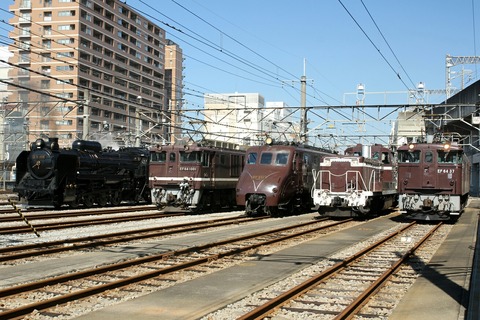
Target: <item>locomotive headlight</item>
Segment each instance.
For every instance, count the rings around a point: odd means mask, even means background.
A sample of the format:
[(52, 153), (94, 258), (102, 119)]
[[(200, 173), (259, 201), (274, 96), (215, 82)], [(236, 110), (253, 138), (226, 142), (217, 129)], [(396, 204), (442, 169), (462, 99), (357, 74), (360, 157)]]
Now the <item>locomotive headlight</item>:
[(414, 150), (412, 149), (416, 146), (413, 144), (409, 144), (409, 149), (412, 150)]
[(277, 193), (278, 189), (279, 188), (276, 187), (272, 188), (272, 193)]
[(265, 140), (265, 144), (270, 145), (272, 145), (273, 141), (274, 140), (270, 137), (269, 137)]
[(449, 143), (445, 143), (443, 146), (443, 149), (447, 151), (448, 150), (450, 149), (450, 144)]

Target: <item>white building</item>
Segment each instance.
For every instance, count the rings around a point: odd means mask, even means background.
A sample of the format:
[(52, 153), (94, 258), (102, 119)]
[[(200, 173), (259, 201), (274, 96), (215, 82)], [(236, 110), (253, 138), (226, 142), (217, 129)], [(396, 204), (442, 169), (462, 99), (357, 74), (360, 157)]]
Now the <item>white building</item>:
[(264, 132), (270, 137), (277, 141), (298, 141), (299, 137), (299, 125), (296, 121), (295, 123), (293, 117), (293, 112), (286, 103), (280, 101), (278, 102), (266, 102), (266, 105), (263, 118), (264, 126)]
[(207, 94), (204, 96), (205, 106), (205, 125), (207, 132), (206, 139), (220, 141), (248, 146), (262, 144), (268, 136), (278, 141), (298, 141), (299, 124), (292, 121), (292, 112), (288, 106), (283, 102), (265, 102), (264, 97), (257, 93), (226, 93), (224, 94)]
[(265, 106), (264, 97), (257, 93), (227, 93), (223, 94), (207, 94), (204, 96), (205, 106), (205, 118), (207, 133), (205, 139), (221, 141), (243, 145), (255, 145), (259, 141), (263, 141), (265, 135), (264, 131), (262, 117)]

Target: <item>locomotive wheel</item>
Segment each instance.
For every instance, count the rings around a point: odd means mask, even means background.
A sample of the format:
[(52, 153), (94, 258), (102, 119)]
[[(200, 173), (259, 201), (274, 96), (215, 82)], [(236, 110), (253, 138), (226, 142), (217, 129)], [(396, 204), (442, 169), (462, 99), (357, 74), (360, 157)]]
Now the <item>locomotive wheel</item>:
[(97, 199), (97, 204), (98, 202), (99, 206), (104, 207), (107, 205), (107, 199), (106, 195), (102, 194), (100, 195), (99, 195)]
[(74, 209), (78, 208), (79, 205), (77, 201), (73, 201), (69, 203), (68, 202), (69, 207)]
[(118, 191), (114, 191), (116, 192), (113, 192), (111, 196), (111, 200), (110, 201), (113, 206), (117, 206), (121, 203), (121, 199), (120, 194)]
[(91, 208), (92, 207), (94, 202), (93, 203), (93, 199), (92, 197), (87, 195), (88, 196), (84, 196), (83, 201), (84, 206), (88, 208)]

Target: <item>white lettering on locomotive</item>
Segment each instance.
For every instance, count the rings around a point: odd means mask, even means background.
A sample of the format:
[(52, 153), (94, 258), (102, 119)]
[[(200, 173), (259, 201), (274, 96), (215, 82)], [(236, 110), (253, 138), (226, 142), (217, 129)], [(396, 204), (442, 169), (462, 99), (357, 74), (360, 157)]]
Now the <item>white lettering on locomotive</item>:
[(437, 173), (440, 174), (453, 174), (455, 173), (455, 169), (453, 169), (439, 168), (438, 170), (437, 168)]
[(197, 168), (195, 167), (179, 167), (179, 171), (196, 171)]

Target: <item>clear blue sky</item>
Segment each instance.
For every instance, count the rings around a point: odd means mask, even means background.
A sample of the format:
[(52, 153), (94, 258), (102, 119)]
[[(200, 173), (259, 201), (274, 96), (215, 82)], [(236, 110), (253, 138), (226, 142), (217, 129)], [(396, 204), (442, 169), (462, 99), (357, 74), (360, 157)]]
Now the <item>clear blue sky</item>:
[[(360, 83), (364, 84), (367, 92), (365, 104), (404, 104), (408, 102), (406, 91), (422, 81), (427, 89), (445, 89), (445, 58), (448, 53), (454, 56), (471, 56), (478, 55), (474, 38), (474, 23), (477, 30), (476, 36), (478, 44), (480, 20), (480, 2), (473, 0), (447, 1), (443, 0), (403, 1), (357, 0), (307, 0), (297, 1), (275, 0), (246, 0), (242, 1), (220, 0), (128, 0), (127, 4), (146, 15), (167, 32), (167, 36), (181, 46), (185, 55), (185, 98), (190, 108), (203, 107), (202, 93), (258, 92), (268, 101), (283, 101), (294, 107), (300, 105), (300, 77), (304, 72), (304, 59), (308, 86), (307, 91), (307, 106), (355, 104), (355, 95), (344, 95), (356, 91), (356, 86)], [(444, 101), (445, 96), (435, 95), (429, 97), (429, 102), (438, 103)], [(477, 79), (475, 64), (463, 67), (472, 71), (473, 80)], [(12, 1), (1, 0), (0, 8), (6, 10)], [(8, 26), (0, 22), (0, 35), (5, 35)], [(1, 19), (8, 20), (8, 14), (0, 10)], [(397, 94), (370, 94), (374, 92), (401, 92)], [(454, 84), (461, 86), (458, 78)]]

